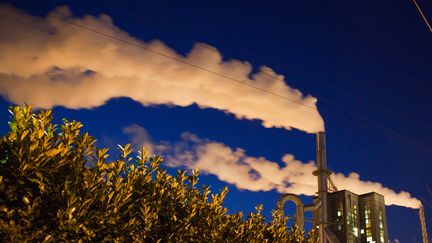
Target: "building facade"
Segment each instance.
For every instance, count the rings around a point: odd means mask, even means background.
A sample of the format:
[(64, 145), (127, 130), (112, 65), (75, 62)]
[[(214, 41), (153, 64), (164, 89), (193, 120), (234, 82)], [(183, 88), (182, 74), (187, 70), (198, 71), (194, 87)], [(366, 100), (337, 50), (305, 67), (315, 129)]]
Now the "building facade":
[[(340, 242), (355, 243), (388, 243), (387, 226), (384, 199), (382, 195), (374, 192), (358, 195), (346, 190), (328, 193), (328, 226), (332, 232), (336, 235)], [(314, 221), (318, 216), (314, 214)]]
[(330, 223), (328, 227), (332, 230), (332, 232), (336, 235), (340, 242), (355, 243), (360, 243), (360, 228), (359, 205), (358, 196), (350, 191), (343, 190), (328, 194), (328, 219)]
[(385, 206), (384, 197), (378, 193), (373, 192), (365, 194), (359, 196), (359, 201), (360, 213), (362, 217), (360, 228), (364, 231), (361, 235), (362, 242), (388, 242), (387, 224)]

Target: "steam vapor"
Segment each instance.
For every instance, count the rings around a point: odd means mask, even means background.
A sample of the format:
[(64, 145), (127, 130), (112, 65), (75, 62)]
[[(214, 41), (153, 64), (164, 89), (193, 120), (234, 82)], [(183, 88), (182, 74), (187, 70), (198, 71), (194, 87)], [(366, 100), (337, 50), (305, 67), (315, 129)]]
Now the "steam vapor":
[[(255, 74), (250, 63), (238, 60), (224, 60), (217, 49), (202, 43), (197, 43), (185, 57), (179, 54), (159, 40), (144, 42), (131, 36), (114, 25), (111, 18), (104, 14), (97, 17), (88, 15), (81, 18), (74, 18), (67, 7), (60, 8), (50, 14), (124, 40), (175, 58), (187, 62), (286, 97), (296, 102), (277, 98), (261, 91), (233, 82), (183, 63), (130, 46), (49, 17), (43, 18), (32, 16), (6, 5), (0, 5), (0, 54), (0, 95), (12, 102), (21, 104), (24, 100), (37, 107), (48, 108), (59, 106), (75, 109), (98, 107), (115, 97), (129, 97), (145, 106), (158, 105), (188, 106), (195, 103), (202, 108), (214, 108), (233, 115), (238, 119), (261, 120), (264, 127), (280, 127), (288, 130), (293, 128), (312, 133), (324, 130), (323, 120), (316, 107), (317, 99), (290, 87), (283, 81), (284, 77), (264, 65)], [(153, 143), (144, 128), (134, 125), (123, 129), (135, 145), (145, 145), (151, 152), (160, 151), (168, 155), (167, 166), (193, 168), (216, 176), (221, 180), (234, 185), (241, 190), (264, 191), (276, 190), (282, 193), (313, 195), (316, 189), (316, 179), (311, 173), (317, 168), (314, 162), (303, 163), (288, 153), (281, 158), (283, 166), (262, 157), (251, 157), (242, 149), (233, 149), (221, 143), (203, 139), (189, 133), (184, 133), (181, 140), (176, 143)], [(375, 182), (362, 181), (357, 173), (346, 175), (336, 173), (333, 178), (338, 187), (361, 193), (375, 191), (385, 196), (387, 205), (396, 205), (418, 209), (419, 201), (403, 191), (398, 193)], [(278, 76), (279, 80), (270, 77), (263, 72)]]
[[(275, 190), (281, 193), (292, 193), (313, 196), (317, 189), (317, 178), (311, 174), (316, 170), (316, 164), (312, 161), (305, 163), (296, 159), (292, 154), (285, 154), (281, 160), (283, 167), (276, 162), (270, 161), (263, 157), (256, 157), (248, 156), (244, 150), (240, 148), (233, 149), (222, 143), (200, 138), (193, 134), (189, 133), (183, 133), (180, 141), (173, 143), (156, 143), (149, 141), (144, 142), (148, 144), (152, 144), (152, 148), (158, 153), (165, 154), (166, 160), (164, 164), (170, 167), (183, 167), (193, 169), (197, 169), (204, 173), (215, 175), (220, 180), (233, 185), (240, 189), (254, 191), (266, 191)], [(347, 175), (340, 173), (335, 173), (332, 178), (339, 189), (345, 189), (353, 192), (359, 194), (367, 193), (373, 191), (383, 195), (385, 198), (386, 205), (396, 205), (411, 208), (419, 208), (421, 202), (417, 199), (412, 197), (408, 192), (402, 191), (398, 193), (376, 182), (367, 181), (361, 180), (360, 176), (356, 173), (351, 173)], [(140, 133), (146, 130), (138, 125), (132, 125), (128, 127), (128, 135), (131, 141), (140, 141), (135, 138), (144, 136)], [(143, 141), (134, 145), (137, 146), (141, 145)], [(144, 133), (148, 136), (147, 132)]]
[[(255, 74), (250, 63), (238, 60), (224, 60), (217, 49), (202, 43), (196, 43), (186, 56), (180, 55), (157, 39), (147, 43), (133, 37), (115, 26), (110, 17), (104, 14), (97, 17), (88, 15), (81, 18), (74, 18), (67, 7), (60, 8), (48, 14), (116, 37), (129, 42), (204, 68), (286, 97), (294, 101), (274, 97), (264, 92), (168, 58), (136, 48), (53, 18), (43, 18), (32, 16), (6, 5), (0, 5), (0, 14), (2, 18), (0, 26), (0, 95), (12, 102), (20, 104), (26, 101), (37, 107), (48, 108), (55, 106), (62, 106), (74, 109), (99, 107), (114, 97), (129, 97), (145, 106), (158, 105), (188, 106), (195, 103), (202, 108), (214, 108), (233, 115), (239, 119), (259, 119), (265, 127), (295, 128), (310, 133), (324, 130), (323, 121), (316, 107), (317, 99), (290, 87), (283, 81), (284, 77), (275, 73), (268, 67), (263, 66)], [(278, 81), (262, 72), (279, 77)]]

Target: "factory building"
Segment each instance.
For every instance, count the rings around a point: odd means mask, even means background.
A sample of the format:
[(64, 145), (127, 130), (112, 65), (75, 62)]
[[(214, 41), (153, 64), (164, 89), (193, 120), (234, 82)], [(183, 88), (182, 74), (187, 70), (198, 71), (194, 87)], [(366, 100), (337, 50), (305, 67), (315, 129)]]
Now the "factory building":
[[(340, 242), (355, 243), (387, 243), (388, 241), (387, 225), (384, 198), (383, 196), (375, 192), (359, 195), (346, 190), (336, 191), (337, 192), (328, 193), (328, 205), (327, 209), (328, 213), (328, 227), (338, 239)], [(314, 216), (315, 220), (317, 218), (315, 214)]]
[[(331, 178), (332, 172), (327, 169), (326, 146), (325, 132), (318, 132), (316, 137), (317, 169), (312, 173), (318, 178), (318, 188), (317, 193), (313, 199), (313, 203), (309, 205), (304, 205), (299, 196), (289, 193), (283, 194), (278, 202), (278, 208), (283, 210), (284, 204), (288, 201), (293, 201), (296, 205), (296, 218), (295, 222), (301, 231), (304, 229), (304, 211), (313, 211), (313, 226), (318, 237), (320, 243), (388, 243), (388, 238), (387, 223), (384, 196), (375, 192), (372, 192), (359, 195), (346, 190), (338, 190)], [(419, 215), (422, 232), (423, 242), (428, 243), (426, 222), (423, 207), (419, 204)]]
[(361, 235), (361, 242), (388, 242), (387, 222), (386, 213), (385, 209), (384, 196), (374, 192), (369, 193), (365, 194), (359, 196), (359, 206), (361, 218), (360, 225), (361, 229), (363, 229), (363, 233)]
[(336, 235), (340, 242), (360, 243), (360, 214), (359, 210), (358, 197), (357, 195), (351, 192), (344, 190), (328, 194), (328, 218), (329, 224), (328, 226), (335, 235)]

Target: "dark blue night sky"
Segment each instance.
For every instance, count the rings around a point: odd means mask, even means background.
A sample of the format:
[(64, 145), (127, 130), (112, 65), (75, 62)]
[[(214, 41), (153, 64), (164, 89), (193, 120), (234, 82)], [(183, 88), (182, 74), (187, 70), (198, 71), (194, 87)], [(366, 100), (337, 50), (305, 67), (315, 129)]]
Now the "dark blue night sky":
[[(233, 59), (248, 61), (255, 67), (266, 65), (283, 75), (290, 86), (318, 98), (318, 109), (324, 118), (327, 136), (328, 162), (332, 170), (346, 174), (356, 172), (365, 180), (378, 182), (398, 192), (403, 190), (411, 193), (414, 197), (425, 200), (426, 220), (432, 225), (432, 195), (428, 194), (427, 185), (432, 188), (432, 111), (432, 34), (424, 23), (411, 0), (399, 1), (291, 1), (53, 1), (4, 1), (33, 15), (44, 16), (58, 6), (68, 5), (75, 16), (105, 13), (112, 17), (114, 24), (131, 35), (144, 41), (158, 39), (181, 54), (187, 54), (195, 42), (203, 42), (215, 47), (222, 53), (224, 60)], [(101, 146), (112, 146), (111, 141), (122, 144), (129, 142), (121, 129), (135, 123), (146, 128), (154, 140), (177, 141), (183, 132), (188, 131), (200, 137), (221, 142), (233, 148), (244, 148), (249, 156), (262, 156), (272, 161), (280, 161), (282, 154), (289, 153), (304, 162), (315, 160), (315, 136), (296, 130), (263, 127), (259, 121), (241, 120), (214, 109), (201, 109), (197, 106), (179, 107), (156, 106), (146, 107), (128, 98), (118, 97), (97, 108), (72, 110), (61, 107), (53, 109), (57, 123), (63, 118), (82, 121), (86, 130), (97, 138)], [(226, 185), (231, 189), (225, 204), (232, 211), (250, 212), (259, 203), (263, 203), (267, 217), (280, 195), (275, 191), (257, 192), (237, 189), (211, 175), (201, 175), (201, 182), (210, 186), (216, 191)], [(398, 239), (402, 242), (421, 242), (420, 224), (415, 210), (403, 207), (389, 206), (387, 212), (389, 239)], [(6, 134), (9, 101), (4, 96), (0, 100), (0, 133)], [(426, 15), (432, 17), (432, 1), (418, 0)], [(293, 206), (289, 206), (286, 213), (293, 214)], [(222, 79), (220, 85), (227, 81)]]

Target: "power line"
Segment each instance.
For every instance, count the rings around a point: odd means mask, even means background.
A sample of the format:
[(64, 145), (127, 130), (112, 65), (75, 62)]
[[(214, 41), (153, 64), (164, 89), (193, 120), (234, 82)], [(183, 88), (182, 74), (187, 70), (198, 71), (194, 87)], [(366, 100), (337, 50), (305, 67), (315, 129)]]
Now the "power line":
[[(250, 54), (263, 60), (271, 63), (283, 69), (287, 69), (288, 70), (304, 77), (307, 79), (320, 83), (337, 91), (349, 97), (354, 98), (364, 103), (373, 107), (381, 110), (400, 118), (410, 122), (420, 127), (430, 130), (432, 130), (431, 127), (423, 123), (408, 117), (402, 114), (392, 110), (378, 103), (370, 101), (362, 96), (341, 88), (327, 81), (313, 76), (298, 69), (290, 67), (286, 65), (278, 63), (273, 60), (266, 57), (263, 57), (256, 53), (250, 50), (240, 47), (220, 38), (216, 38), (213, 36), (201, 30), (194, 28), (193, 31), (214, 40), (227, 46), (230, 46), (244, 53)], [(170, 32), (174, 32), (179, 36), (190, 41), (194, 42), (194, 40), (183, 33), (177, 31), (173, 31), (173, 29), (164, 27), (158, 23), (147, 18), (143, 18), (141, 15), (137, 14), (130, 10), (131, 8), (123, 8), (128, 14), (137, 18), (142, 21), (146, 21), (150, 20), (154, 26), (156, 25), (165, 30)], [(260, 70), (261, 73), (276, 80), (280, 81), (285, 82), (284, 80), (273, 74), (268, 73), (264, 70)], [(179, 25), (185, 28), (185, 25), (177, 21), (173, 24)], [(206, 46), (203, 48), (207, 48), (212, 51), (216, 51), (214, 49)], [(325, 99), (319, 96), (320, 100), (324, 100)]]
[(420, 7), (416, 0), (413, 0), (414, 3), (418, 11), (426, 24), (430, 32), (432, 32), (432, 28), (426, 17)]
[(193, 67), (198, 69), (204, 71), (208, 72), (226, 79), (237, 82), (241, 84), (246, 85), (257, 90), (262, 91), (280, 98), (285, 99), (289, 101), (308, 108), (311, 109), (316, 109), (315, 107), (304, 104), (298, 101), (262, 88), (251, 84), (245, 81), (239, 80), (223, 74), (213, 71), (209, 69), (192, 63), (176, 57), (168, 55), (158, 51), (143, 46), (120, 38), (121, 37), (114, 36), (88, 27), (68, 20), (66, 19), (53, 16), (48, 17), (53, 19), (60, 20), (67, 23), (86, 30), (106, 37), (126, 44), (164, 57)]
[[(427, 129), (431, 129), (431, 127), (425, 125), (387, 108), (387, 107), (381, 105), (370, 101), (362, 97), (340, 88), (331, 84), (325, 80), (317, 79), (308, 74), (296, 69), (289, 67), (285, 67), (312, 80), (317, 81), (334, 89), (346, 95), (357, 99), (367, 104), (375, 107), (404, 119), (408, 120), (417, 125)], [(381, 129), (392, 135), (397, 137), (407, 142), (420, 147), (431, 152), (432, 152), (432, 149), (408, 137), (404, 136), (373, 121), (365, 117), (359, 115), (351, 111), (341, 107), (337, 105), (329, 100), (322, 97), (319, 97), (320, 100), (330, 105), (363, 121)], [(256, 53), (252, 51), (239, 47), (231, 43), (218, 38), (215, 40), (223, 44), (231, 46), (242, 51), (253, 55), (261, 58), (261, 57)], [(264, 70), (260, 70), (260, 72), (276, 80), (284, 82), (284, 80), (275, 75), (268, 73)], [(181, 36), (186, 39), (190, 41), (195, 41), (182, 33), (176, 32), (176, 34)], [(142, 20), (142, 16), (134, 13), (128, 9), (128, 13)], [(212, 39), (216, 39), (208, 34), (204, 32), (195, 30), (195, 31)], [(262, 58), (262, 59), (269, 61), (279, 66), (284, 66), (266, 58)], [(360, 125), (360, 127), (367, 129), (371, 127)], [(206, 46), (205, 47), (212, 51), (216, 51), (214, 49)], [(166, 30), (171, 31), (171, 29), (167, 28), (162, 28)], [(375, 132), (378, 131), (375, 129), (369, 129)], [(349, 120), (345, 119), (344, 120), (349, 122)], [(154, 25), (158, 23), (153, 22)], [(176, 24), (180, 24), (177, 21)]]
[[(123, 39), (119, 37), (105, 33), (89, 27), (71, 21), (67, 19), (51, 15), (48, 17), (67, 23), (76, 27), (81, 28), (94, 33), (123, 43), (146, 51), (150, 52), (181, 63), (191, 66), (200, 70), (208, 72), (221, 77), (247, 86), (255, 89), (286, 100), (311, 109), (316, 109), (315, 107), (309, 106), (297, 101), (284, 96), (265, 89), (251, 84), (244, 81), (233, 78), (225, 75), (200, 66), (189, 62), (179, 58), (168, 55), (163, 53)], [(329, 104), (334, 107), (359, 119), (375, 127), (380, 129), (389, 135), (397, 138), (401, 140), (426, 150), (432, 153), (432, 148), (424, 145), (410, 138), (400, 134), (377, 123), (359, 115), (351, 111), (341, 107), (332, 102), (328, 100), (323, 100), (324, 102)]]
[[(365, 122), (370, 124), (374, 126), (375, 127), (368, 126), (361, 123), (355, 122), (340, 116), (337, 116), (331, 113), (325, 113), (328, 115), (335, 118), (344, 120), (345, 122), (362, 128), (391, 137), (396, 138), (399, 140), (412, 145), (420, 148), (431, 153), (432, 153), (432, 148), (420, 143), (415, 140), (400, 134), (377, 123), (369, 120), (365, 120)], [(358, 118), (356, 114), (355, 116)]]

